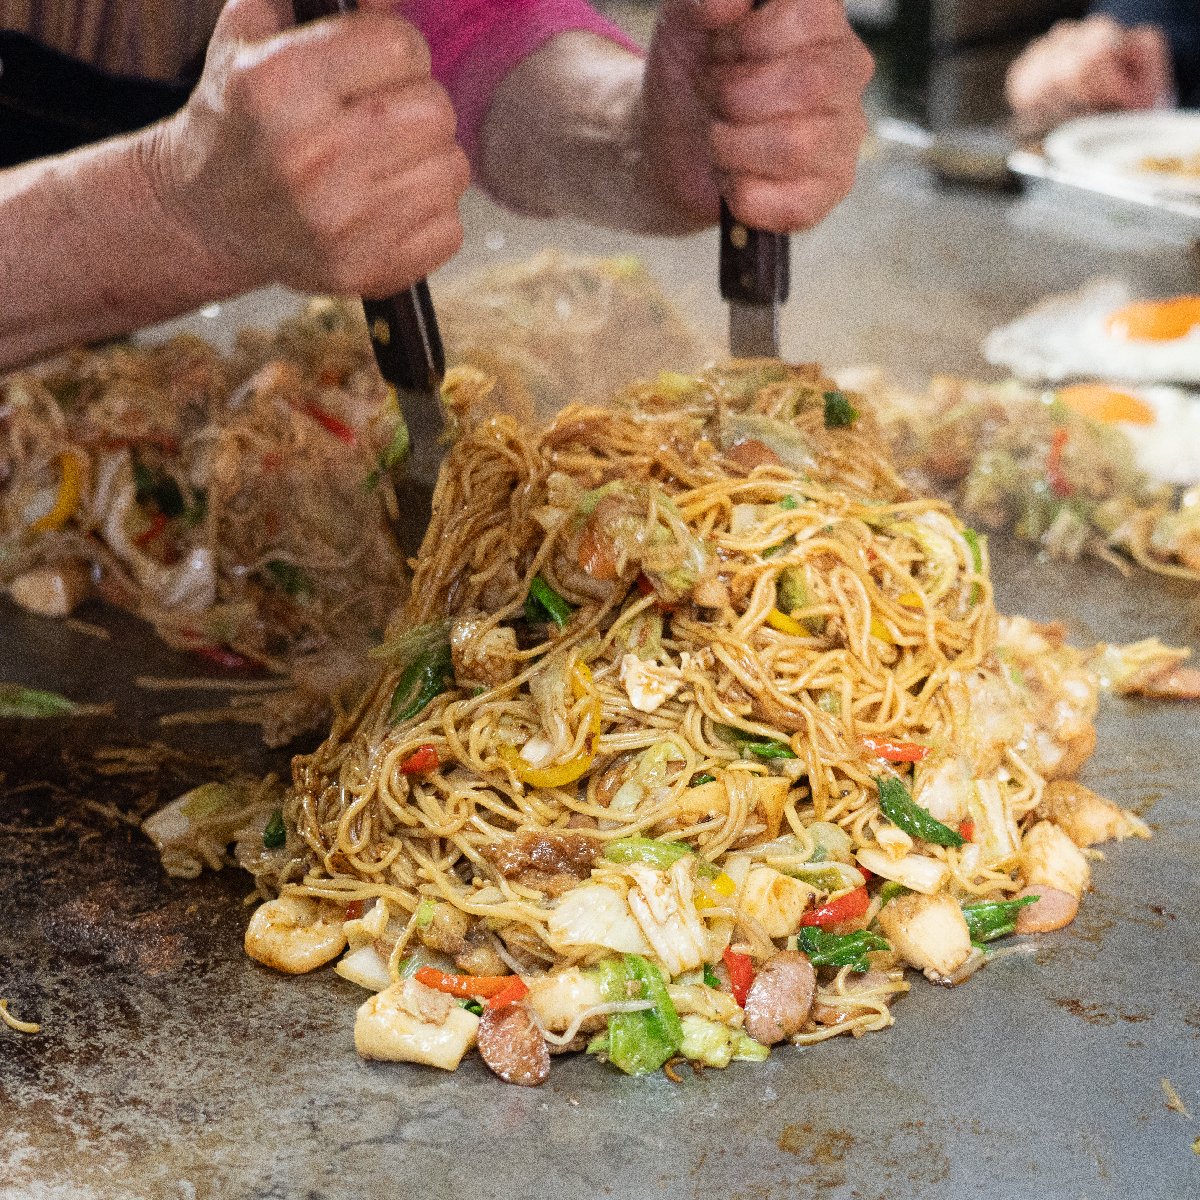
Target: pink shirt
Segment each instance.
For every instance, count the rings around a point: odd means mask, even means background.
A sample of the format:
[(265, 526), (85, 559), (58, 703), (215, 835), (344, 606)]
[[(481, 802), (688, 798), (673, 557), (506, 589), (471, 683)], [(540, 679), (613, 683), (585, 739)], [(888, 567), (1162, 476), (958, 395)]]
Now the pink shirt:
[(602, 17), (583, 0), (398, 0), (396, 10), (419, 28), (430, 45), (433, 76), (447, 89), (458, 116), (458, 140), (475, 168), (481, 125), (496, 87), (515, 66), (555, 36), (568, 30), (593, 32), (639, 55), (643, 51), (613, 24)]

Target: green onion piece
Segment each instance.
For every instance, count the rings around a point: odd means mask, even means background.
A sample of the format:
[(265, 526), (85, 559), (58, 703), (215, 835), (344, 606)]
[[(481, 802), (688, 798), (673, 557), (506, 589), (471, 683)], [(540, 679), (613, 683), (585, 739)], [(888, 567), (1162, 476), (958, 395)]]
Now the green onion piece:
[(761, 553), (761, 557), (765, 559), (769, 558), (781, 553), (788, 553), (795, 548), (796, 540), (794, 537), (788, 537), (783, 541), (764, 549)]
[(459, 1007), (467, 1010), (475, 1015), (480, 1016), (484, 1013), (484, 1007), (475, 998), (464, 998), (457, 1001)]
[[(597, 967), (604, 1002), (626, 1001), (632, 998), (643, 998), (651, 1001), (655, 1007), (640, 1011), (610, 1014), (607, 1035), (596, 1038), (588, 1047), (588, 1053), (604, 1052), (613, 1063), (629, 1075), (641, 1075), (656, 1070), (676, 1054), (683, 1041), (682, 1026), (658, 968), (642, 956), (627, 953), (621, 960), (605, 958)], [(640, 983), (640, 989), (631, 996), (628, 982)]]
[(866, 955), (872, 951), (881, 951), (890, 949), (889, 943), (881, 937), (864, 930), (848, 935), (837, 935), (815, 926), (801, 926), (799, 933), (799, 945), (814, 966), (850, 967), (857, 972), (864, 973), (870, 969), (870, 963)]
[(911, 889), (895, 881), (886, 881), (879, 894), (881, 902), (881, 907), (886, 905), (893, 899), (899, 896), (910, 894)]
[(65, 697), (54, 693), (27, 688), (17, 684), (0, 684), (0, 717), (17, 718), (40, 718), (73, 715), (76, 711), (76, 705)]
[(390, 725), (407, 720), (419, 713), (436, 697), (452, 687), (454, 678), (451, 649), (448, 643), (433, 645), (421, 652), (405, 669), (393, 694), (388, 719)]
[(432, 923), (434, 911), (434, 905), (432, 901), (424, 898), (417, 909), (415, 915), (415, 924), (417, 928), (426, 928)]
[(714, 723), (713, 730), (722, 740), (736, 748), (741, 752), (748, 750), (763, 760), (779, 759), (796, 759), (796, 755), (789, 746), (774, 739), (759, 737), (733, 726)]
[(959, 847), (966, 843), (961, 835), (933, 817), (912, 799), (903, 783), (893, 775), (884, 778), (874, 777), (879, 793), (879, 805), (884, 814), (898, 827), (911, 836), (942, 846)]
[(713, 971), (709, 963), (705, 962), (703, 965), (703, 981), (706, 986), (718, 989), (720, 988), (720, 981)]
[(704, 772), (693, 777), (689, 784), (689, 787), (696, 787), (716, 780), (716, 776), (708, 772)]
[(574, 611), (568, 602), (553, 589), (540, 574), (533, 577), (525, 604), (525, 612), (526, 620), (533, 624), (542, 623), (550, 619), (561, 629), (567, 625)]
[(281, 808), (275, 808), (264, 830), (263, 837), (263, 844), (265, 848), (274, 849), (284, 846), (286, 839), (286, 831), (283, 820)]
[(697, 851), (685, 843), (661, 841), (642, 837), (631, 837), (611, 841), (605, 846), (604, 857), (613, 862), (639, 862), (664, 871), (676, 862), (690, 855), (698, 859), (697, 873), (707, 878), (715, 878), (721, 873), (719, 867), (698, 855)]
[(1038, 896), (1027, 896), (1016, 900), (984, 902), (963, 906), (962, 911), (973, 942), (982, 943), (1007, 935), (1015, 931), (1018, 912), (1021, 908), (1038, 900)]
[(290, 596), (299, 598), (312, 596), (314, 590), (313, 583), (302, 569), (294, 564), (281, 560), (269, 560), (266, 565), (267, 571), (275, 582)]
[(860, 416), (859, 411), (851, 405), (846, 396), (841, 391), (824, 392), (824, 423), (826, 428), (842, 428), (851, 426)]
[[(980, 535), (970, 527), (963, 529), (963, 537), (971, 551), (974, 571), (978, 573), (982, 571), (983, 561), (982, 554), (983, 548), (986, 544), (986, 535)], [(982, 587), (977, 583), (973, 585), (969, 602), (972, 606), (979, 602), (982, 597)]]
[(787, 494), (778, 503), (780, 508), (789, 511), (797, 509), (800, 505), (793, 495)]
[(839, 891), (849, 886), (844, 875), (838, 868), (807, 863), (774, 867), (783, 874), (803, 881), (822, 891), (829, 892)]

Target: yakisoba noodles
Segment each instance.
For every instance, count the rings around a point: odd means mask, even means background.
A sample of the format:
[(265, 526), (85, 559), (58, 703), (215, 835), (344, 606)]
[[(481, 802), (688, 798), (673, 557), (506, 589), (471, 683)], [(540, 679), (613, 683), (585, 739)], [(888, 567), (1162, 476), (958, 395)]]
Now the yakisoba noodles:
[(1073, 918), (1089, 869), (1080, 845), (1144, 830), (1144, 825), (1066, 779), (1092, 751), (1096, 684), (1055, 629), (995, 616), (985, 544), (941, 502), (912, 496), (881, 454), (871, 422), (815, 368), (753, 362), (634, 386), (610, 409), (573, 406), (540, 432), (500, 415), (472, 424), (469, 404), (489, 380), (468, 370), (452, 376), (446, 398), (463, 421), (442, 475), (408, 603), (375, 653), (383, 668), (374, 687), (314, 753), (293, 760), (293, 785), (269, 824), (265, 813), (239, 836), (239, 857), (273, 899), (256, 911), (246, 938), (251, 955), (286, 970), (305, 970), (350, 948), (337, 970), (377, 993), (359, 1009), (355, 1041), (364, 1056), (455, 1066), (473, 1044), (502, 1079), (538, 1084), (549, 1069), (548, 1048), (587, 1049), (635, 1074), (681, 1058), (716, 1066), (768, 1054), (768, 1046), (885, 1028), (908, 965), (939, 982), (958, 982), (984, 961), (993, 937), (1058, 928)]

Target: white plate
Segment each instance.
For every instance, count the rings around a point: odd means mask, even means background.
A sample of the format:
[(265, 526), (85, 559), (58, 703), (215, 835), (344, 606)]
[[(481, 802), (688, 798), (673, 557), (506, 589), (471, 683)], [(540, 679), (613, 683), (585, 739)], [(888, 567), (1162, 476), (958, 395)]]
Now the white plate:
[(1078, 171), (1120, 176), (1156, 189), (1200, 195), (1200, 176), (1187, 176), (1143, 169), (1141, 164), (1148, 157), (1172, 157), (1189, 158), (1200, 155), (1200, 111), (1148, 111), (1096, 115), (1071, 121), (1054, 130), (1044, 141), (1046, 156), (1057, 166)]

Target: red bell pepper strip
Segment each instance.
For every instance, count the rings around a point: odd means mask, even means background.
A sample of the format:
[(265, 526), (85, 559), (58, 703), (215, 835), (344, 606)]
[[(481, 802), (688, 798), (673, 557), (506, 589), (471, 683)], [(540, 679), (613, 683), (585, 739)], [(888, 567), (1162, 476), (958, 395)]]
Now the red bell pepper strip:
[(512, 986), (514, 976), (486, 976), (452, 975), (432, 967), (423, 967), (416, 971), (413, 977), (427, 986), (460, 998), (470, 998), (478, 996), (492, 997)]
[(420, 747), (400, 763), (400, 770), (406, 774), (420, 774), (437, 768), (441, 763), (435, 747), (430, 744), (420, 746)]
[(732, 993), (739, 1006), (744, 1008), (748, 991), (755, 978), (751, 958), (727, 947), (723, 953), (723, 958), (730, 975)]
[(314, 402), (310, 401), (303, 405), (301, 410), (333, 435), (352, 447), (357, 445), (357, 434), (354, 429), (331, 414)]
[(921, 762), (930, 754), (930, 747), (908, 742), (898, 742), (880, 738), (864, 736), (858, 739), (863, 749), (889, 762)]
[(1064, 427), (1056, 427), (1053, 434), (1051, 446), (1047, 461), (1047, 477), (1055, 496), (1062, 498), (1070, 496), (1074, 490), (1062, 471), (1062, 453), (1069, 436), (1069, 430)]
[(960, 835), (968, 842), (973, 842), (974, 838), (975, 824), (973, 820), (961, 822), (959, 830)]
[(529, 989), (520, 976), (510, 976), (512, 981), (508, 987), (489, 998), (486, 1005), (487, 1008), (499, 1008), (505, 1005), (516, 1002), (523, 998)]
[[(642, 596), (649, 596), (657, 591), (652, 582), (644, 573), (639, 573), (635, 584)], [(674, 612), (680, 605), (680, 601), (664, 601), (659, 598), (658, 607), (665, 612)]]
[(866, 912), (870, 902), (865, 885), (844, 894), (833, 901), (819, 908), (806, 913), (801, 917), (800, 924), (804, 926), (820, 926), (838, 923), (860, 917)]
[(206, 645), (195, 648), (195, 652), (218, 665), (230, 669), (235, 669), (247, 666), (251, 660), (230, 650), (222, 645)]
[(164, 513), (158, 512), (154, 516), (148, 529), (136, 536), (133, 540), (135, 546), (144, 547), (160, 535), (168, 524), (168, 519)]

